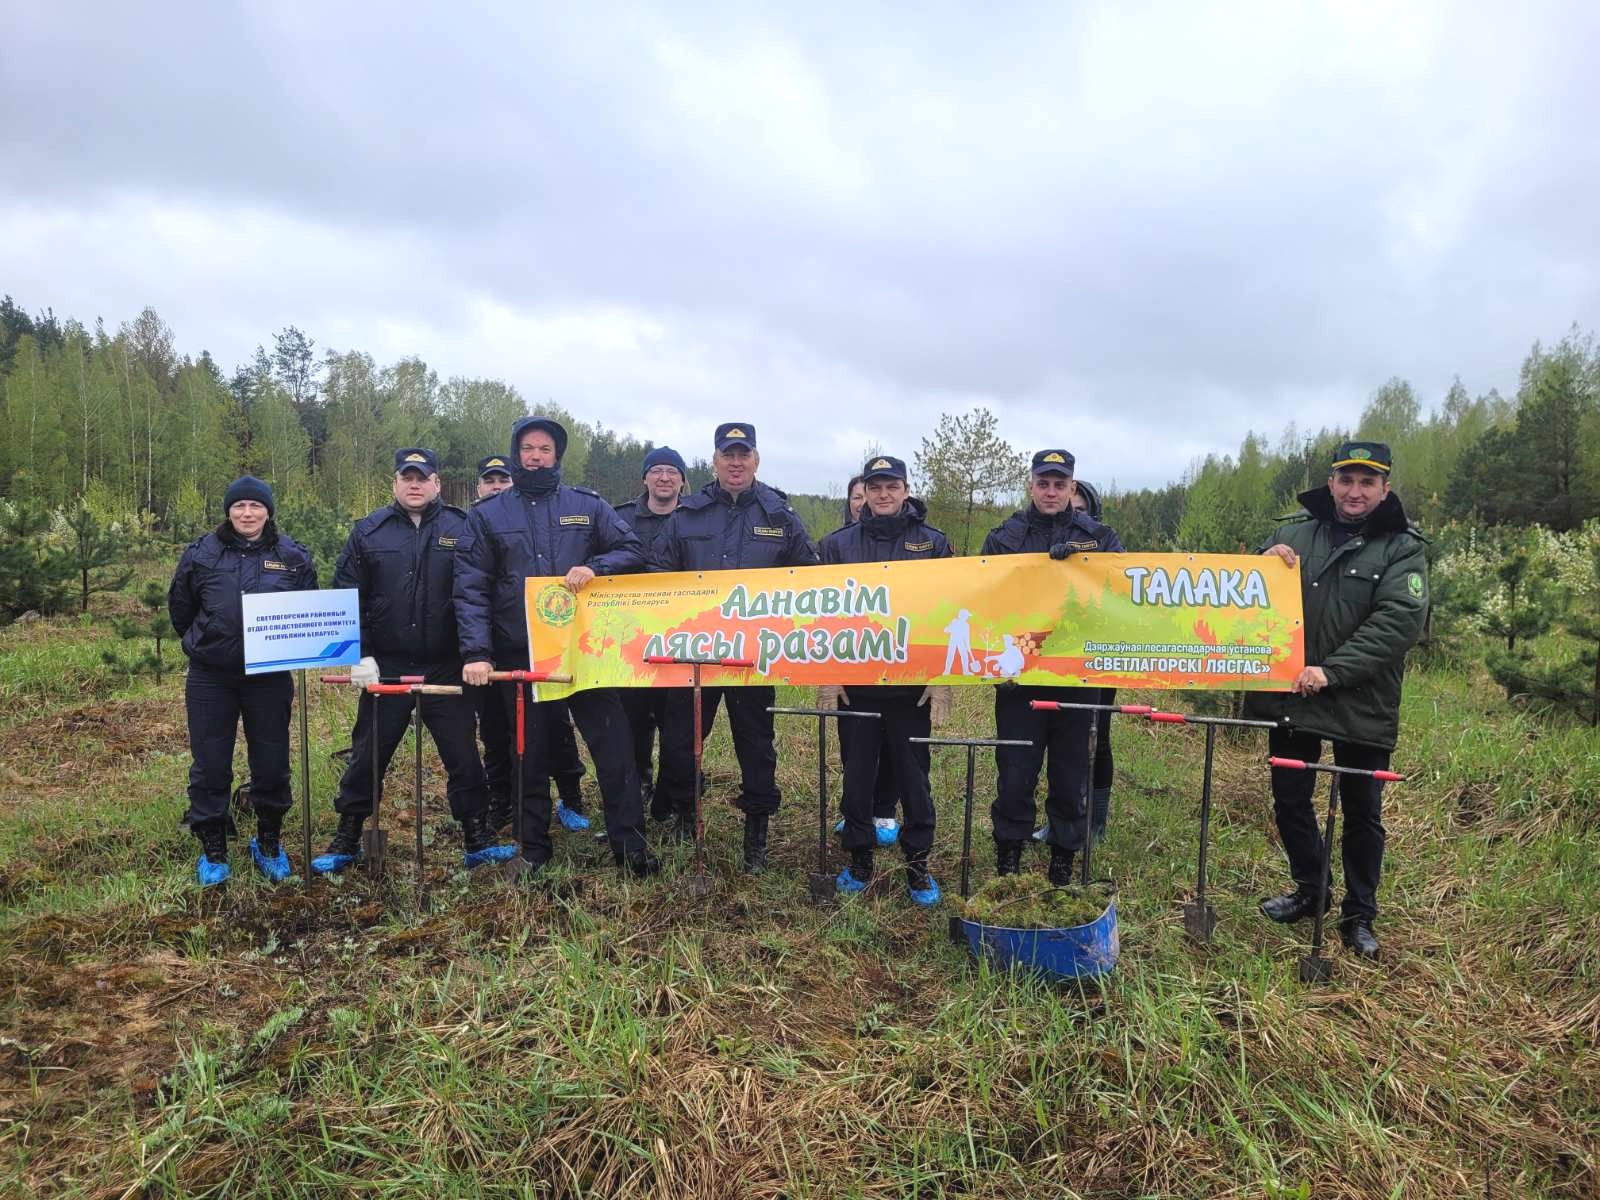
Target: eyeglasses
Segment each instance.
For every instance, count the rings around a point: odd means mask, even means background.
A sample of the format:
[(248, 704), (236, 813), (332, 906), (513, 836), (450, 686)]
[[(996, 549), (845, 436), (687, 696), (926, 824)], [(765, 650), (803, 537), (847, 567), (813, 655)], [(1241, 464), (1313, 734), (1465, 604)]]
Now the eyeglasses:
[(676, 477), (680, 475), (676, 468), (668, 466), (658, 466), (649, 470), (644, 477), (649, 478), (661, 478)]

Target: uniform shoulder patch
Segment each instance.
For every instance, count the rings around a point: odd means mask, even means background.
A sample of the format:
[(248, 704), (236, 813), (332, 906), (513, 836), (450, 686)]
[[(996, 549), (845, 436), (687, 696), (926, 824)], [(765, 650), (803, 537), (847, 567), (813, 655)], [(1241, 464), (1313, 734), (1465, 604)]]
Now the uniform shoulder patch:
[(591, 517), (587, 514), (570, 514), (559, 517), (559, 524), (563, 526), (587, 526), (591, 525)]
[(591, 488), (584, 485), (569, 485), (574, 491), (594, 497), (599, 498), (599, 493)]
[(1426, 589), (1424, 578), (1420, 572), (1413, 571), (1408, 573), (1406, 578), (1407, 590), (1412, 597), (1419, 599), (1423, 598)]

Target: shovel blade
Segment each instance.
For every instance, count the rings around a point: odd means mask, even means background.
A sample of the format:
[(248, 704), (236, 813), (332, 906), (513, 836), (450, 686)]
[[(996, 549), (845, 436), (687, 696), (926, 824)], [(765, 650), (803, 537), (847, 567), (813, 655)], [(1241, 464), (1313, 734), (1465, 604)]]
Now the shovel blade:
[(947, 937), (952, 943), (963, 944), (967, 941), (963, 922), (961, 918), (956, 916), (951, 916), (948, 921)]
[(1326, 983), (1332, 978), (1332, 960), (1316, 955), (1309, 955), (1301, 958), (1299, 962), (1298, 978), (1301, 983)]
[(1183, 918), (1185, 930), (1190, 938), (1200, 944), (1209, 944), (1216, 925), (1216, 915), (1211, 905), (1188, 901), (1183, 907)]
[(361, 849), (364, 868), (367, 874), (375, 878), (382, 875), (386, 867), (386, 852), (388, 841), (388, 832), (380, 829), (365, 829), (362, 834)]
[(836, 894), (836, 886), (834, 877), (828, 874), (810, 873), (808, 877), (808, 887), (810, 898), (814, 903), (823, 904), (831, 902)]
[(686, 877), (686, 885), (689, 895), (696, 898), (704, 898), (712, 892), (715, 883), (711, 874), (701, 874), (692, 874)]

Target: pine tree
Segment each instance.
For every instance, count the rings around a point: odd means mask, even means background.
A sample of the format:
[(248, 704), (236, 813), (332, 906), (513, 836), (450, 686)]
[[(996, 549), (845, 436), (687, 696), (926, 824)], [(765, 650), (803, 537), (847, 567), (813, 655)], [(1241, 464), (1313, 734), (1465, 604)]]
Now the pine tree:
[(154, 644), (130, 658), (125, 658), (112, 651), (102, 651), (102, 660), (119, 673), (131, 675), (153, 673), (159, 682), (164, 673), (163, 642), (173, 631), (165, 606), (166, 593), (158, 581), (150, 580), (137, 598), (146, 611), (142, 617), (119, 617), (112, 620), (113, 628), (125, 642), (147, 637)]
[(90, 594), (117, 590), (124, 586), (132, 576), (132, 569), (107, 570), (116, 562), (127, 557), (130, 551), (128, 534), (114, 525), (108, 527), (101, 522), (90, 506), (80, 500), (78, 504), (65, 512), (63, 519), (68, 534), (66, 557), (79, 581), (80, 612), (87, 612)]

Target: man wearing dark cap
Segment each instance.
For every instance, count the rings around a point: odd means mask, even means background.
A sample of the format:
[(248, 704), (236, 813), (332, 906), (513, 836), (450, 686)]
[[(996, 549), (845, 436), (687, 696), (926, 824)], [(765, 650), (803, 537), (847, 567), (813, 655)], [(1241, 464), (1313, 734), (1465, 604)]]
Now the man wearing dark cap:
[[(1384, 443), (1362, 440), (1343, 443), (1335, 452), (1327, 485), (1299, 494), (1302, 511), (1275, 530), (1261, 550), (1300, 570), (1305, 626), (1306, 666), (1290, 693), (1250, 692), (1245, 707), (1250, 717), (1290, 723), (1268, 734), (1271, 755), (1316, 762), (1328, 739), (1335, 764), (1369, 770), (1387, 770), (1397, 740), (1404, 657), (1421, 633), (1428, 608), (1425, 539), (1409, 522), (1398, 497), (1390, 491), (1391, 452)], [(1339, 930), (1347, 947), (1362, 958), (1377, 958), (1380, 946), (1372, 930), (1386, 833), (1381, 822), (1381, 781), (1347, 775), (1338, 782), (1343, 815), (1342, 852), (1345, 887)], [(1323, 841), (1313, 799), (1315, 777), (1311, 772), (1273, 769), (1270, 776), (1276, 819), (1295, 885), (1293, 892), (1261, 901), (1262, 912), (1273, 921), (1292, 922), (1316, 914)]]
[[(460, 680), (461, 664), (453, 598), (455, 564), (468, 514), (441, 501), (437, 457), (432, 449), (412, 447), (396, 451), (392, 502), (356, 522), (337, 562), (333, 587), (359, 589), (361, 637), (367, 655), (351, 673), (352, 682), (363, 684), (404, 675), (421, 675), (426, 683), (453, 685)], [(488, 817), (489, 795), (475, 741), (475, 715), (471, 700), (464, 696), (421, 696), (421, 714), (445, 767), (450, 810), (462, 829), (463, 865), (469, 869), (512, 857), (514, 847), (497, 844)], [(314, 871), (338, 871), (357, 860), (363, 823), (371, 814), (373, 757), (372, 738), (377, 737), (378, 771), (384, 772), (411, 722), (411, 705), (398, 698), (364, 695), (360, 697), (350, 756), (335, 802), (340, 824), (325, 853), (312, 860)]]
[[(904, 823), (898, 838), (905, 857), (907, 893), (915, 903), (928, 907), (940, 901), (940, 888), (930, 873), (928, 859), (935, 828), (928, 747), (909, 740), (928, 737), (933, 723), (948, 716), (949, 688), (887, 685), (819, 688), (818, 708), (848, 707), (854, 711), (880, 714), (870, 727), (840, 739), (844, 773), (843, 802), (844, 819), (843, 842), (852, 862), (837, 875), (836, 888), (847, 895), (867, 890), (873, 879), (877, 830), (874, 817), (874, 802), (881, 757), (890, 757), (902, 800)], [(933, 560), (953, 555), (945, 534), (926, 523), (926, 505), (910, 495), (905, 462), (892, 456), (878, 455), (864, 465), (865, 503), (858, 520), (825, 536), (819, 548), (823, 564), (843, 564)], [(841, 733), (854, 721), (840, 720)]]
[[(649, 560), (652, 571), (746, 570), (816, 565), (819, 557), (802, 523), (783, 493), (756, 480), (759, 462), (754, 425), (738, 421), (720, 424), (714, 433), (713, 482), (682, 500), (658, 537)], [(777, 784), (773, 716), (765, 710), (774, 704), (773, 687), (704, 687), (704, 728), (708, 733), (719, 705), (725, 698), (741, 775), (740, 809), (745, 813), (743, 859), (745, 871), (758, 874), (766, 868), (768, 821), (782, 800)], [(669, 705), (663, 738), (673, 737), (681, 748), (692, 745), (693, 706), (685, 695)]]
[[(548, 774), (541, 786), (547, 795), (553, 777), (559, 798), (556, 813), (564, 828), (576, 833), (590, 826), (584, 811), (581, 786), (585, 771), (578, 749), (572, 721), (564, 702), (551, 702), (551, 719), (546, 722), (548, 733)], [(512, 823), (511, 756), (508, 734), (511, 722), (500, 707), (501, 688), (474, 689), (479, 725), (479, 734), (484, 746), (484, 765), (491, 796), (490, 815), (491, 828), (503, 833)], [(488, 455), (479, 461), (476, 504), (512, 486), (507, 455)]]
[[(662, 688), (621, 688), (622, 700), (629, 719), (636, 767), (640, 774), (642, 790), (651, 817), (660, 820), (676, 819), (673, 834), (681, 840), (692, 840), (694, 820), (692, 751), (685, 755), (685, 748), (663, 737), (659, 779), (653, 764), (653, 744), (675, 690)], [(616, 513), (640, 535), (647, 561), (668, 518), (676, 510), (686, 487), (688, 468), (680, 453), (663, 445), (647, 451), (642, 464), (643, 492), (636, 498), (618, 505)]]
[[(574, 594), (600, 574), (622, 574), (639, 570), (644, 562), (640, 540), (605, 501), (589, 489), (561, 483), (560, 462), (569, 439), (563, 425), (547, 417), (527, 417), (515, 423), (511, 438), (512, 487), (477, 504), (468, 520), (455, 580), (455, 601), (466, 684), (485, 687), (496, 660), (502, 669), (526, 669), (530, 662), (524, 601), (525, 579), (559, 575)], [(615, 689), (590, 689), (574, 693), (565, 703), (590, 750), (604, 804), (607, 836), (615, 861), (637, 875), (654, 874), (660, 867), (644, 839), (638, 775), (633, 768), (626, 719)], [(549, 703), (526, 705), (524, 744), (531, 749), (523, 761), (522, 853), (512, 864), (516, 878), (532, 879), (551, 858), (549, 793), (542, 783), (547, 774)], [(516, 684), (502, 684), (502, 701), (508, 713), (515, 713)]]
[[(1006, 681), (995, 688), (996, 738), (1030, 741), (1033, 745), (996, 747), (997, 797), (991, 809), (998, 875), (1017, 873), (1023, 848), (1033, 832), (1036, 812), (1034, 794), (1041, 768), (1046, 768), (1047, 839), (1051, 848), (1049, 880), (1055, 886), (1071, 883), (1073, 859), (1083, 845), (1083, 820), (1091, 782), (1088, 777), (1090, 714), (1067, 710), (1040, 712), (1030, 709), (1030, 700), (1041, 699), (1087, 703), (1099, 703), (1100, 689), (1022, 686)], [(986, 535), (982, 555), (1048, 552), (1055, 560), (1086, 552), (1122, 552), (1123, 546), (1114, 530), (1073, 507), (1075, 457), (1063, 448), (1036, 451), (1031, 460), (1028, 508), (1018, 511)]]

